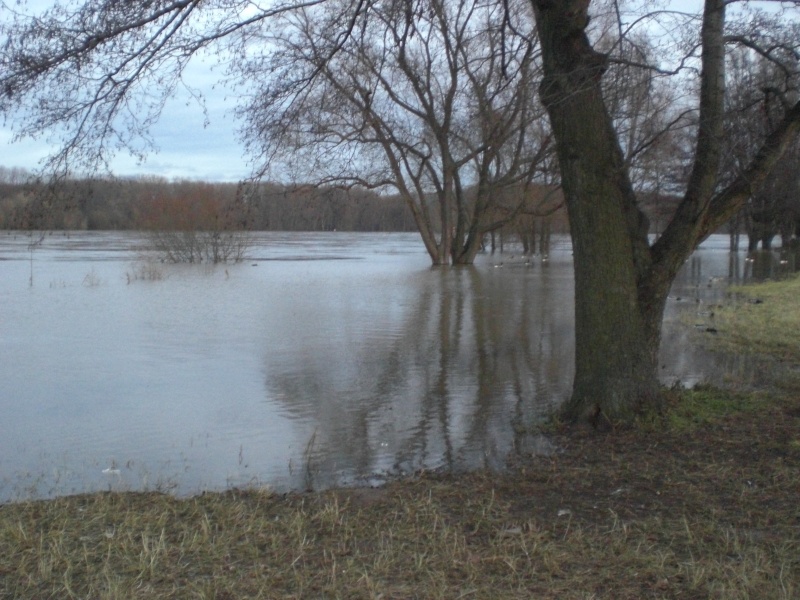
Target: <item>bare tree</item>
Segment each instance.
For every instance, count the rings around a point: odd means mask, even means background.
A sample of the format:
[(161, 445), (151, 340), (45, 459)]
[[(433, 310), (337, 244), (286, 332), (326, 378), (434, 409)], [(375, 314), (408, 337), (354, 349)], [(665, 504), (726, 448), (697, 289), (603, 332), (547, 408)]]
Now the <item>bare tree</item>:
[(271, 174), (293, 173), (307, 181), (311, 172), (322, 183), (396, 191), (410, 207), (433, 264), (471, 264), (484, 234), (511, 218), (522, 202), (505, 211), (495, 211), (504, 190), (531, 184), (548, 149), (548, 134), (541, 119), (544, 110), (536, 103), (536, 45), (529, 5), (519, 0), (506, 3), (401, 0), (369, 5), (356, 24), (357, 33), (342, 42), (335, 24), (348, 2), (332, 1), (322, 6), (285, 14), (241, 45), (243, 56), (232, 70), (236, 81), (250, 82), (241, 112), (245, 120), (243, 136)]
[[(771, 52), (764, 56), (749, 44), (741, 44), (728, 54), (728, 71), (730, 76), (726, 101), (725, 138), (723, 146), (722, 179), (732, 179), (753, 157), (770, 131), (793, 103), (797, 101), (800, 84), (797, 72), (786, 68), (786, 61), (796, 60), (793, 49), (777, 42), (776, 33), (781, 33), (784, 39), (800, 36), (800, 31), (796, 23), (779, 22), (773, 18), (765, 23), (763, 14), (760, 19), (771, 35)], [(800, 151), (794, 143), (777, 163), (770, 178), (757, 188), (731, 223), (732, 235), (743, 227), (748, 236), (748, 249), (751, 253), (761, 244), (767, 250), (774, 236), (780, 233), (787, 242), (793, 235), (800, 205), (800, 180), (797, 174), (800, 163)]]
[(61, 148), (48, 165), (57, 170), (90, 170), (107, 165), (110, 154), (122, 148), (140, 156), (153, 148), (146, 133), (170, 95), (182, 85), (202, 103), (202, 97), (182, 78), (191, 57), (218, 51), (235, 55), (229, 75), (236, 82), (250, 82), (250, 101), (243, 104), (244, 134), (255, 156), (271, 164), (278, 149), (293, 151), (292, 162), (306, 157), (307, 176), (322, 172), (324, 181), (382, 189), (395, 188), (409, 204), (434, 263), (471, 263), (484, 233), (503, 223), (488, 219), (496, 190), (529, 182), (547, 145), (535, 98), (535, 39), (529, 5), (523, 0), (502, 3), (401, 0), (386, 3), (344, 2), (337, 0), (278, 3), (263, 9), (245, 1), (152, 0), (129, 6), (106, 0), (55, 6), (38, 18), (17, 15), (4, 25), (0, 109), (6, 116), (25, 106), (17, 135), (60, 135)]
[[(224, 51), (224, 42), (238, 33), (286, 11), (319, 4), (325, 0), (278, 2), (262, 8), (247, 0), (146, 0), (122, 3), (112, 0), (56, 3), (39, 15), (23, 13), (24, 4), (1, 1), (3, 17), (0, 23), (0, 113), (14, 125), (16, 139), (45, 137), (59, 148), (46, 163), (44, 171), (57, 174), (91, 172), (108, 167), (108, 160), (120, 149), (141, 157), (155, 149), (149, 131), (165, 104), (178, 88), (185, 88), (203, 108), (203, 94), (183, 78), (186, 69), (192, 58)], [(360, 1), (347, 11), (358, 14)]]
[[(684, 158), (681, 148), (686, 142), (687, 132), (696, 124), (687, 105), (694, 97), (692, 91), (675, 86), (671, 76), (642, 66), (656, 63), (660, 49), (657, 40), (653, 40), (643, 31), (614, 37), (611, 32), (603, 31), (599, 43), (608, 46), (609, 67), (602, 81), (604, 97), (621, 146), (624, 162), (630, 173), (632, 187), (639, 193), (639, 202), (649, 195), (673, 192), (671, 184), (680, 179)], [(607, 16), (615, 26), (619, 25), (619, 4), (615, 2), (613, 12)]]
[(151, 245), (160, 255), (162, 259), (171, 262), (199, 263), (203, 262), (216, 264), (243, 260), (251, 241), (248, 225), (248, 208), (238, 193), (230, 186), (191, 182), (180, 182), (161, 186), (152, 191), (144, 190), (146, 195), (139, 199), (142, 226), (147, 230)]
[[(662, 235), (652, 244), (632, 183), (632, 177), (604, 96), (602, 82), (609, 63), (608, 56), (597, 51), (588, 36), (589, 0), (533, 0), (544, 63), (544, 78), (541, 88), (542, 99), (549, 112), (558, 153), (575, 254), (576, 302), (576, 372), (572, 396), (563, 411), (570, 420), (588, 420), (596, 425), (630, 421), (642, 410), (660, 409), (662, 400), (658, 381), (657, 356), (663, 312), (671, 283), (687, 257), (701, 241), (736, 213), (767, 175), (800, 130), (800, 103), (790, 106), (748, 165), (726, 185), (720, 185), (719, 175), (725, 115), (725, 42), (746, 42), (758, 46), (756, 38), (726, 39), (726, 1), (706, 0), (696, 46), (701, 50), (697, 100), (698, 128), (683, 198)], [(681, 64), (690, 64), (696, 52), (692, 49)], [(642, 67), (664, 71), (659, 64)], [(684, 79), (681, 85), (691, 85), (693, 81)], [(620, 30), (631, 31), (620, 23)]]

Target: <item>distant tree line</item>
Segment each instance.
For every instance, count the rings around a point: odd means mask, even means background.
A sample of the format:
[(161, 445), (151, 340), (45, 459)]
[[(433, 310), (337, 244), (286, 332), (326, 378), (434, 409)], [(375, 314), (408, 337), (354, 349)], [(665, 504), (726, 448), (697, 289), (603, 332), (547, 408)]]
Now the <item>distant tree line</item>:
[[(370, 190), (308, 185), (290, 186), (273, 183), (244, 184), (189, 181), (171, 181), (156, 177), (118, 178), (90, 178), (61, 181), (55, 189), (39, 183), (25, 169), (0, 167), (0, 229), (73, 230), (226, 231), (230, 230), (412, 232), (418, 228), (407, 202), (398, 195), (383, 195)], [(551, 233), (567, 233), (568, 226), (560, 192), (555, 188), (537, 188), (526, 190), (524, 199), (507, 190), (501, 193), (489, 218), (505, 225), (495, 231), (499, 236), (521, 240), (529, 252), (535, 252)]]
[[(417, 226), (407, 201), (398, 195), (384, 195), (360, 188), (344, 189), (335, 186), (219, 183), (185, 180), (172, 181), (159, 177), (109, 178), (86, 178), (61, 181), (56, 190), (41, 183), (25, 168), (0, 166), (0, 229), (35, 230), (250, 231), (315, 231), (414, 232)], [(800, 190), (796, 167), (800, 162), (800, 144), (794, 144), (778, 164), (773, 176), (724, 229), (732, 237), (732, 249), (738, 247), (739, 234), (748, 235), (750, 252), (761, 242), (767, 249), (775, 235), (781, 235), (784, 242), (796, 239), (800, 228)], [(512, 191), (498, 192), (498, 200), (487, 218), (503, 225), (489, 232), (483, 242), (485, 249), (502, 250), (505, 242), (520, 242), (526, 253), (546, 253), (550, 234), (570, 231), (561, 191), (557, 187), (529, 186), (521, 203)], [(675, 195), (653, 193), (641, 193), (641, 208), (649, 219), (651, 233), (658, 234), (671, 217), (677, 203)], [(439, 226), (436, 211), (431, 211), (435, 227)]]
[(307, 186), (288, 186), (266, 183), (247, 186), (231, 183), (213, 183), (193, 181), (169, 181), (163, 178), (147, 177), (124, 179), (92, 178), (61, 181), (55, 190), (38, 183), (25, 170), (0, 167), (0, 228), (12, 229), (133, 230), (171, 229), (236, 229), (302, 231), (412, 231), (416, 229), (411, 213), (403, 201), (396, 197), (386, 197), (370, 191)]

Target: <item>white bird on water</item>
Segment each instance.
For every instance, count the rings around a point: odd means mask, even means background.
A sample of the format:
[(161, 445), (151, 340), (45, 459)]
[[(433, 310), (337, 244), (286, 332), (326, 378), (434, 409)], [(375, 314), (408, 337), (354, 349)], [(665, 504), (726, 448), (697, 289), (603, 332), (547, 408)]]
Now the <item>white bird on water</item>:
[(109, 475), (120, 476), (121, 472), (119, 468), (117, 468), (116, 461), (112, 459), (111, 466), (102, 470), (103, 475)]

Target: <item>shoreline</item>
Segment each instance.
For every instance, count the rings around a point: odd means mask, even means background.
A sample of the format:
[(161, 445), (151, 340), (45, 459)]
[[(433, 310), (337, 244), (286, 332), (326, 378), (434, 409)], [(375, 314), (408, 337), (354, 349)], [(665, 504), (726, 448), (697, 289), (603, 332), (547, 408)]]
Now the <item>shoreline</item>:
[[(260, 491), (232, 491), (179, 499), (160, 493), (101, 493), (0, 505), (0, 596), (12, 598), (346, 598), (796, 598), (800, 593), (800, 468), (800, 378), (795, 367), (769, 389), (720, 389), (700, 386), (690, 391), (671, 391), (668, 415), (643, 420), (637, 428), (608, 435), (556, 426), (549, 432), (560, 451), (548, 456), (527, 456), (506, 473), (479, 472), (456, 475), (424, 473), (377, 488), (353, 488), (283, 495)], [(742, 319), (758, 323), (768, 309), (787, 316), (773, 325), (796, 341), (800, 309), (785, 302), (800, 302), (800, 279), (734, 291), (734, 300), (716, 311), (714, 344), (741, 346)], [(780, 365), (797, 365), (796, 345), (766, 344), (779, 334), (767, 330), (763, 340), (748, 339), (747, 351), (771, 354)]]

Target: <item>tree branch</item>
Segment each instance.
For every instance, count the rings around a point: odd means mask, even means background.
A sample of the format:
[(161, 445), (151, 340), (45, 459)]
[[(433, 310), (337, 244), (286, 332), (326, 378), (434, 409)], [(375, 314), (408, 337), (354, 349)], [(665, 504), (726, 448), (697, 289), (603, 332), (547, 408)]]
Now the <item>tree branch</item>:
[(699, 239), (704, 239), (729, 220), (759, 188), (770, 174), (774, 166), (800, 134), (800, 102), (797, 102), (787, 113), (776, 129), (768, 136), (749, 166), (728, 185), (711, 199), (709, 209), (702, 222)]

